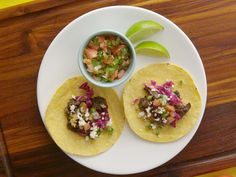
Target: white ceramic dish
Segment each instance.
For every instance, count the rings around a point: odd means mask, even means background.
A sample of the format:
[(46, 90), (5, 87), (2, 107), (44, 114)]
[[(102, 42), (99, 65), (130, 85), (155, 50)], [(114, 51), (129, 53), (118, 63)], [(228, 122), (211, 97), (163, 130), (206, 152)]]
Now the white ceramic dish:
[[(37, 92), (38, 105), (43, 122), (46, 109), (49, 102), (56, 89), (67, 79), (76, 75), (81, 75), (77, 62), (77, 52), (80, 47), (82, 41), (88, 36), (96, 31), (108, 28), (113, 29), (119, 32), (124, 33), (134, 23), (141, 20), (153, 20), (158, 22), (166, 28), (150, 38), (163, 44), (169, 51), (171, 56), (170, 60), (162, 58), (152, 58), (137, 55), (137, 60), (135, 70), (136, 71), (145, 66), (153, 63), (166, 62), (172, 62), (185, 68), (192, 76), (199, 90), (202, 100), (202, 110), (197, 123), (191, 132), (179, 140), (171, 143), (152, 143), (141, 139), (137, 136), (126, 126), (120, 138), (114, 146), (106, 152), (96, 156), (90, 157), (84, 157), (66, 154), (79, 163), (87, 167), (101, 172), (115, 174), (131, 174), (146, 171), (159, 166), (163, 164), (178, 154), (188, 143), (192, 138), (200, 124), (205, 108), (207, 92), (207, 86), (205, 72), (200, 56), (192, 43), (186, 35), (173, 23), (164, 17), (154, 12), (142, 8), (126, 6), (114, 6), (95, 10), (81, 16), (70, 23), (58, 34), (49, 47), (42, 61), (38, 75)], [(116, 88), (117, 92), (121, 94), (124, 84)]]

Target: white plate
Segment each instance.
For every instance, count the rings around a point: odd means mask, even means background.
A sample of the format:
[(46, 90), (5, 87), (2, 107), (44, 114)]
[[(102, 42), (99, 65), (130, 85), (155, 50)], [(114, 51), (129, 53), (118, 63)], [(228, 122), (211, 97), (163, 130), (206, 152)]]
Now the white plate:
[[(99, 30), (106, 29), (113, 29), (119, 32), (124, 33), (134, 23), (141, 20), (153, 20), (158, 22), (163, 25), (166, 29), (149, 38), (163, 44), (169, 51), (171, 56), (170, 60), (137, 56), (137, 60), (136, 71), (145, 66), (152, 63), (163, 62), (169, 61), (179, 65), (186, 69), (192, 76), (199, 90), (202, 100), (202, 110), (197, 123), (191, 132), (179, 140), (171, 143), (152, 143), (141, 139), (137, 136), (126, 126), (120, 138), (113, 147), (104, 153), (91, 157), (84, 157), (66, 154), (79, 163), (87, 167), (101, 172), (113, 174), (128, 174), (146, 171), (159, 166), (166, 162), (178, 154), (189, 142), (195, 133), (202, 119), (206, 103), (207, 87), (205, 72), (200, 56), (192, 43), (186, 35), (173, 23), (164, 17), (154, 12), (142, 8), (126, 6), (114, 6), (95, 10), (81, 16), (69, 24), (58, 34), (49, 47), (42, 61), (38, 75), (37, 92), (38, 105), (43, 122), (44, 122), (46, 108), (52, 96), (58, 87), (67, 79), (76, 75), (81, 75), (78, 68), (76, 55), (81, 43), (89, 35)], [(123, 85), (116, 89), (120, 95), (122, 91)]]

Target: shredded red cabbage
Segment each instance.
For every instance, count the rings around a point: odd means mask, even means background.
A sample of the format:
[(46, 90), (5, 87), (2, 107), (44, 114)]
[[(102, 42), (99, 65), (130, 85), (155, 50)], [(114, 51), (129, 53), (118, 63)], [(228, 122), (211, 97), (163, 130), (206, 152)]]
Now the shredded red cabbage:
[(79, 88), (86, 91), (86, 95), (78, 96), (76, 98), (76, 102), (77, 100), (78, 104), (81, 102), (85, 102), (88, 108), (90, 108), (92, 105), (92, 99), (91, 101), (93, 94), (94, 96), (94, 92), (92, 88), (90, 88), (87, 82), (85, 82), (79, 86)]
[(87, 82), (83, 82), (85, 83), (81, 84), (79, 88), (82, 89), (86, 91), (86, 95), (89, 97), (92, 97), (94, 94), (94, 92), (92, 88), (90, 88)]
[(170, 90), (171, 90), (174, 85), (174, 83), (172, 81), (168, 81), (164, 83), (163, 86), (165, 89)]
[(168, 103), (171, 105), (176, 105), (180, 103), (182, 103), (182, 102), (178, 96), (172, 91), (172, 88), (174, 84), (172, 81), (168, 81), (162, 85), (163, 86), (157, 84), (155, 81), (151, 80), (151, 82), (147, 84), (145, 84), (145, 88), (150, 90), (151, 91), (155, 91), (159, 93), (160, 94), (166, 95), (167, 96), (169, 100)]
[[(77, 100), (85, 101), (86, 104), (88, 108), (92, 107), (92, 97), (94, 94), (94, 92), (92, 88), (90, 88), (87, 82), (85, 82), (78, 88), (82, 89), (86, 91), (86, 95), (80, 96), (79, 96)], [(105, 128), (107, 124), (110, 119), (107, 107), (101, 110), (101, 112), (98, 111), (101, 117), (101, 118), (95, 121), (95, 123), (98, 127), (103, 129)]]

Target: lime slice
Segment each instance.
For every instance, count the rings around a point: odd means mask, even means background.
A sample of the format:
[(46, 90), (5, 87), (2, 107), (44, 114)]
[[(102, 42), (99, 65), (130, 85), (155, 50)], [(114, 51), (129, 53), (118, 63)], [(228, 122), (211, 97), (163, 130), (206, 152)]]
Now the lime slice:
[(140, 21), (134, 24), (130, 27), (126, 33), (126, 35), (131, 41), (133, 43), (137, 42), (154, 34), (159, 31), (164, 29), (164, 27), (158, 23), (157, 22), (148, 20), (149, 21)]
[(170, 56), (168, 50), (162, 45), (156, 42), (152, 41), (146, 41), (142, 42), (135, 47), (135, 50), (137, 54), (140, 54), (150, 56), (165, 57), (170, 58)]

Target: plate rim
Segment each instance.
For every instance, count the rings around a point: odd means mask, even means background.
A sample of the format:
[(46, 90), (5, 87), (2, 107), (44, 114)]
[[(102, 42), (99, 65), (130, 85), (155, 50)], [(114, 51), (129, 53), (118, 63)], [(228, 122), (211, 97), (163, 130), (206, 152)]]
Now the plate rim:
[[(158, 13), (151, 10), (145, 8), (126, 5), (116, 5), (114, 6), (109, 6), (103, 7), (89, 11), (81, 15), (74, 19), (61, 29), (60, 31), (54, 38), (48, 47), (42, 59), (38, 72), (36, 91), (37, 102), (38, 110), (39, 108), (40, 118), (41, 118), (45, 128), (46, 128), (47, 132), (58, 147), (63, 152), (69, 157), (81, 165), (82, 165), (92, 170), (108, 174), (118, 175), (122, 175), (135, 174), (148, 171), (158, 167), (164, 164), (172, 159), (182, 151), (189, 143), (193, 138), (197, 131), (198, 130), (203, 118), (204, 118), (204, 114), (206, 109), (207, 97), (207, 79), (205, 69), (201, 58), (196, 48), (193, 43), (183, 30), (173, 22), (164, 16)], [(45, 124), (45, 120), (40, 102), (41, 102), (39, 96), (39, 84), (40, 76), (42, 72), (42, 65), (44, 65), (45, 59), (48, 52), (51, 47), (55, 45), (56, 41), (62, 36), (65, 31), (69, 30), (71, 26), (78, 21), (87, 16), (109, 9), (113, 9), (114, 8), (122, 8), (139, 10), (159, 16), (161, 18), (174, 26), (182, 36), (186, 39), (193, 49), (199, 60), (200, 67), (203, 72), (204, 85), (205, 89), (203, 89), (205, 94), (205, 98), (201, 98), (202, 104), (202, 108), (201, 113), (199, 116), (200, 121), (195, 124), (196, 128), (190, 138), (184, 146), (183, 146), (175, 153), (169, 159), (165, 160), (165, 162), (158, 166), (144, 170), (140, 171), (136, 170), (129, 173), (122, 173), (109, 172), (93, 168), (79, 162), (72, 157), (76, 156), (77, 155), (72, 155), (64, 151), (59, 147), (50, 134)]]

